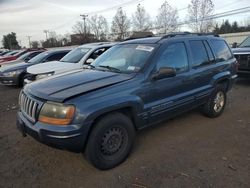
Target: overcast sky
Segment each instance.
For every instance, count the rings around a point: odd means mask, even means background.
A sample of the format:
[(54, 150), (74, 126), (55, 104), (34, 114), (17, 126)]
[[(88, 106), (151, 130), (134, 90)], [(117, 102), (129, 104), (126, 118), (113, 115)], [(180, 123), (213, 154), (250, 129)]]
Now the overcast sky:
[[(18, 41), (21, 41), (21, 46), (27, 46), (28, 42), (27, 36), (32, 36), (31, 40), (45, 40), (45, 34), (42, 30), (51, 30), (56, 31), (57, 34), (64, 34), (72, 32), (72, 27), (76, 21), (81, 20), (80, 14), (84, 14), (87, 13), (91, 15), (94, 12), (109, 9), (100, 13), (100, 14), (107, 18), (108, 22), (111, 22), (116, 10), (116, 8), (110, 10), (109, 8), (121, 5), (130, 18), (135, 11), (138, 3), (139, 3), (143, 6), (153, 19), (156, 17), (158, 9), (165, 0), (90, 0), (0, 0), (0, 41), (2, 36), (10, 32), (17, 32)], [(249, 0), (213, 0), (215, 7), (215, 13), (218, 13), (230, 10), (249, 6)], [(184, 20), (187, 14), (187, 7), (191, 0), (175, 0), (173, 1), (168, 1), (170, 5), (178, 9), (180, 20)], [(250, 18), (250, 13), (246, 13), (229, 17), (230, 21), (243, 21)]]

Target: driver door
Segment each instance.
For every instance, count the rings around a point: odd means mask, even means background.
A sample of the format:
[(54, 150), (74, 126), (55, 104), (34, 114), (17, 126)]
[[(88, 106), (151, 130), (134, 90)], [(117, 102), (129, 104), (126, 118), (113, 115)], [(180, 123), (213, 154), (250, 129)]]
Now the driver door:
[(148, 94), (148, 113), (150, 121), (149, 123), (152, 123), (170, 117), (174, 114), (181, 112), (187, 108), (188, 108), (191, 103), (194, 102), (194, 96), (189, 93), (190, 87), (192, 83), (188, 81), (189, 73), (189, 68), (188, 57), (186, 47), (184, 42), (175, 42), (169, 44), (163, 45), (160, 50), (156, 63), (155, 72), (159, 71), (160, 68), (165, 67), (170, 67), (176, 69), (176, 75), (171, 77), (167, 77), (155, 80), (151, 80), (149, 84), (150, 91)]

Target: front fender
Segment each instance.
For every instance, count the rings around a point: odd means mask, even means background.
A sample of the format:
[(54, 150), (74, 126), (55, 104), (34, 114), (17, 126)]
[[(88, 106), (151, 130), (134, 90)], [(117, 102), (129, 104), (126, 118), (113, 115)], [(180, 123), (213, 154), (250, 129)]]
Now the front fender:
[(78, 106), (76, 120), (78, 122), (89, 122), (93, 122), (99, 117), (102, 115), (106, 114), (113, 111), (117, 111), (122, 109), (129, 108), (131, 111), (136, 128), (137, 127), (142, 123), (143, 119), (142, 119), (137, 115), (140, 114), (143, 110), (143, 102), (138, 96), (134, 96), (130, 95), (131, 96), (121, 96), (116, 98), (102, 99), (102, 101), (90, 101), (86, 103), (86, 101), (84, 102), (84, 106)]

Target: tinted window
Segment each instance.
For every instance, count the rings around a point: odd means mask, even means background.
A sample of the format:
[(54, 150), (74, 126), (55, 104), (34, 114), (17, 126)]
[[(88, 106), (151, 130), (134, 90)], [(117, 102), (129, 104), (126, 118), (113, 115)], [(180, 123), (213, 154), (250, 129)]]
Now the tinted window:
[(67, 54), (69, 52), (59, 52), (61, 53), (57, 53), (50, 56), (46, 58), (46, 61), (52, 61), (59, 60)]
[(157, 70), (158, 70), (162, 67), (168, 67), (175, 68), (177, 73), (180, 72), (186, 71), (188, 68), (188, 60), (186, 50), (184, 43), (176, 43), (174, 44), (170, 44), (167, 48), (163, 50), (157, 62)]
[(198, 41), (199, 40), (195, 41), (190, 41), (190, 44), (192, 56), (193, 58), (192, 67), (198, 67), (203, 66), (209, 64), (208, 54), (207, 53), (204, 45), (202, 41)]
[(101, 48), (96, 50), (91, 54), (89, 58), (96, 59), (98, 57), (108, 49), (110, 47), (105, 47), (107, 48)]
[(233, 58), (233, 56), (228, 47), (225, 41), (221, 40), (211, 40), (212, 46), (214, 50), (216, 57), (217, 62), (229, 60), (229, 59)]
[(215, 59), (210, 46), (209, 45), (207, 41), (203, 41), (204, 44), (206, 48), (207, 54), (208, 52), (209, 59), (210, 61), (214, 61)]

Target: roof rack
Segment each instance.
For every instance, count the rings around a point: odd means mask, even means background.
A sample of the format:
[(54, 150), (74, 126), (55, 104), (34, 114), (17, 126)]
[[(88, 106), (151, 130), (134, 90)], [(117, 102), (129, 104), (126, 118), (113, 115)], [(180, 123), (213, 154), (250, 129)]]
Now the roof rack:
[(165, 35), (160, 39), (171, 38), (175, 37), (190, 36), (210, 36), (219, 37), (219, 35), (214, 33), (199, 33), (183, 32), (178, 32), (174, 33), (170, 33), (166, 35)]

